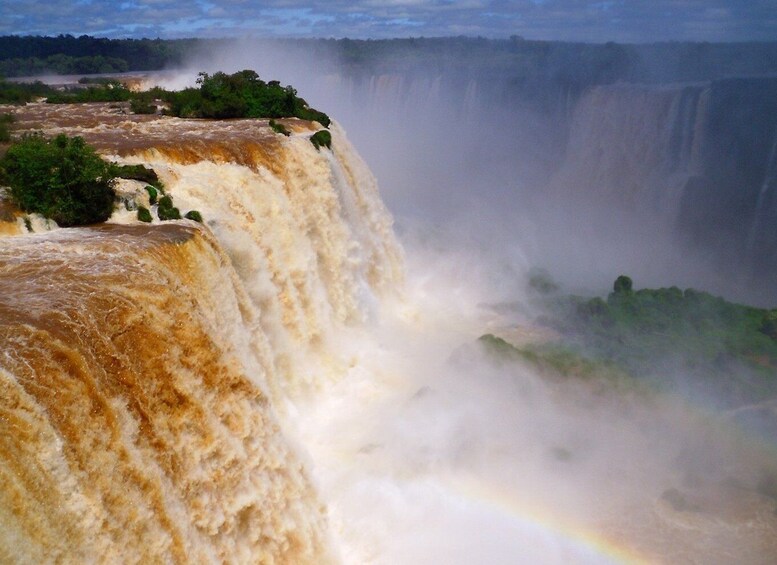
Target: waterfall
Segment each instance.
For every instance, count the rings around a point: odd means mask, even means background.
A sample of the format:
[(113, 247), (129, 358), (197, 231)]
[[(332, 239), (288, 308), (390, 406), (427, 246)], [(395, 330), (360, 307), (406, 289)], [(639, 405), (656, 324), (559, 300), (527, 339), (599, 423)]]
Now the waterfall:
[(369, 315), (372, 292), (390, 289), (401, 280), (401, 255), (391, 228), (392, 222), (379, 197), (374, 179), (352, 148), (337, 125), (332, 127), (334, 152), (320, 152), (302, 135), (282, 140), (245, 140), (230, 147), (226, 157), (206, 141), (193, 156), (174, 147), (155, 147), (142, 151), (127, 161), (148, 163), (158, 171), (182, 207), (199, 209), (229, 256), (254, 304), (264, 312), (264, 325), (285, 383), (272, 385), (296, 387), (306, 378), (293, 368), (297, 350), (320, 346), (335, 325), (358, 321)]
[(327, 362), (329, 335), (375, 315), (379, 296), (395, 292), (403, 278), (402, 256), (373, 177), (336, 124), (332, 128), (334, 151), (316, 149), (309, 141), (310, 125), (291, 120), (292, 137), (274, 136), (262, 121), (223, 123), (169, 119), (127, 120), (110, 127), (91, 124), (75, 110), (57, 108), (49, 116), (50, 130), (82, 135), (116, 161), (153, 166), (179, 208), (201, 210), (206, 226), (186, 221), (141, 225), (131, 212), (118, 210), (108, 225), (66, 230), (32, 226), (38, 233), (27, 234), (19, 217), (0, 241), (0, 388), (0, 442), (0, 562), (220, 562), (321, 563), (337, 560), (323, 509), (304, 464), (306, 456), (284, 430), (285, 397), (325, 384), (314, 378), (327, 373), (310, 369)]
[[(710, 561), (719, 558), (759, 564), (775, 553), (777, 521), (771, 496), (756, 486), (773, 467), (772, 453), (734, 431), (719, 430), (714, 413), (598, 376), (580, 380), (536, 373), (530, 365), (494, 360), (475, 344), (485, 330), (532, 334), (532, 328), (514, 327), (516, 311), (496, 307), (483, 253), (409, 240), (408, 270), (372, 174), (336, 123), (332, 125), (333, 148), (317, 150), (308, 140), (316, 124), (284, 119), (290, 137), (274, 134), (264, 120), (211, 121), (123, 115), (106, 105), (59, 107), (34, 104), (14, 111), (22, 128), (46, 123), (46, 133), (81, 134), (111, 160), (152, 166), (181, 211), (200, 210), (204, 225), (186, 220), (141, 224), (129, 203), (151, 205), (142, 183), (126, 180), (120, 187), (121, 204), (107, 225), (65, 230), (0, 206), (0, 433), (0, 562), (131, 563), (159, 562), (364, 563), (494, 562), (579, 563)], [(650, 104), (666, 121), (633, 120), (633, 132), (647, 127), (681, 154), (654, 149), (653, 163), (668, 170), (704, 171), (714, 120), (700, 120), (716, 102), (708, 90), (692, 90)], [(608, 107), (618, 95), (599, 92)], [(513, 270), (496, 278), (517, 278)]]
[(774, 251), (777, 244), (777, 238), (774, 233), (773, 223), (777, 217), (777, 128), (775, 128), (774, 137), (765, 172), (758, 194), (755, 211), (755, 218), (752, 224), (748, 240), (748, 252), (755, 255), (771, 252), (767, 259), (771, 262), (777, 260), (777, 252)]
[(0, 317), (3, 352), (0, 362), (2, 431), (0, 560), (7, 562), (56, 562), (263, 561), (316, 562), (328, 553), (324, 518), (297, 452), (285, 441), (265, 390), (271, 365), (260, 334), (246, 332), (259, 324), (260, 312), (251, 304), (227, 258), (209, 233), (184, 224), (149, 228), (137, 226), (58, 230), (45, 234), (6, 238), (0, 248)]
[[(573, 114), (565, 157), (549, 184), (560, 206), (572, 200), (575, 206), (607, 211), (587, 219), (605, 230), (607, 224), (616, 223), (647, 236), (667, 234), (673, 246), (682, 245), (684, 254), (704, 257), (716, 269), (724, 268), (738, 272), (736, 286), (762, 288), (760, 279), (777, 273), (772, 226), (777, 219), (772, 202), (774, 167), (774, 140), (777, 133), (777, 79), (725, 79), (701, 85), (646, 85), (622, 84), (593, 87), (582, 96)], [(750, 294), (752, 300), (764, 300), (767, 295)]]
[(592, 198), (602, 198), (633, 211), (649, 205), (649, 212), (674, 221), (679, 203), (680, 192), (691, 173), (691, 153), (697, 138), (697, 111), (703, 91), (703, 87), (663, 87), (631, 85), (593, 87), (579, 102), (571, 122), (567, 157), (552, 184), (565, 190), (588, 194)]

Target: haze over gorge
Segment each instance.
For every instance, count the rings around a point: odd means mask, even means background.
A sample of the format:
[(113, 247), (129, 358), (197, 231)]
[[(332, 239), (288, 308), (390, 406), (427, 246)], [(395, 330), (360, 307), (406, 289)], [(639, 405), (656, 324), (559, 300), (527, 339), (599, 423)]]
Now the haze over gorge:
[[(324, 40), (192, 40), (166, 69), (127, 69), (119, 78), (134, 88), (195, 86), (198, 72), (254, 70), (266, 81), (277, 80), (333, 119), (331, 125), (297, 117), (207, 119), (138, 112), (135, 101), (2, 105), (13, 143), (29, 132), (83, 137), (105, 160), (158, 177), (117, 179), (113, 214), (105, 223), (67, 228), (15, 206), (8, 188), (0, 201), (0, 561), (11, 563), (668, 563), (774, 563), (777, 552), (777, 43), (606, 45), (530, 41), (453, 38), (376, 41)], [(162, 220), (161, 197), (204, 220)], [(174, 107), (160, 90), (144, 103)], [(52, 84), (76, 83), (78, 75), (45, 79)], [(639, 315), (636, 333), (619, 316)], [(332, 143), (310, 143), (325, 131)]]

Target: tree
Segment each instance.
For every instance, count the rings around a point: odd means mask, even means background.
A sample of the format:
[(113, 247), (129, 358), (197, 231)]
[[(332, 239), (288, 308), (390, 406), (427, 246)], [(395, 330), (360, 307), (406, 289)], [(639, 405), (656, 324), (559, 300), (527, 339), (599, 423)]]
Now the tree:
[(63, 133), (51, 140), (39, 135), (28, 136), (10, 147), (0, 162), (0, 170), (4, 183), (10, 186), (11, 197), (15, 204), (25, 212), (38, 213), (57, 222), (61, 226), (71, 226), (91, 224), (107, 220), (112, 213), (115, 194), (113, 187), (114, 178), (110, 164), (102, 160), (90, 146), (80, 137), (69, 138)]
[(614, 281), (613, 289), (616, 294), (626, 294), (632, 292), (633, 283), (631, 278), (625, 275), (621, 275)]

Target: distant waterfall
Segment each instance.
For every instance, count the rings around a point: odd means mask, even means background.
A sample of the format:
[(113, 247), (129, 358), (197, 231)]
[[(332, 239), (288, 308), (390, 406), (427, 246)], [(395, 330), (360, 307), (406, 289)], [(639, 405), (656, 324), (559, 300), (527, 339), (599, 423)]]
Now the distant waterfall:
[(593, 203), (609, 203), (638, 222), (648, 218), (681, 236), (689, 246), (717, 255), (718, 259), (758, 275), (777, 272), (774, 250), (777, 213), (775, 206), (775, 144), (777, 140), (777, 79), (731, 79), (700, 85), (677, 86), (627, 85), (600, 86), (590, 89), (578, 103), (572, 118), (565, 159), (550, 184), (558, 195), (579, 195)]

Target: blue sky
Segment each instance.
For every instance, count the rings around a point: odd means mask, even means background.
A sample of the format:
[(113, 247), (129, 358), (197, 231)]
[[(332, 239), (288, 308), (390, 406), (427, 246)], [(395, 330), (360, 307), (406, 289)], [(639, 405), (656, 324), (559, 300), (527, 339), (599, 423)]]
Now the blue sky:
[(0, 0), (0, 34), (83, 34), (112, 37), (223, 37), (248, 36), (386, 38), (391, 37), (459, 35), (505, 37), (515, 34), (530, 39), (639, 42), (671, 40), (718, 41), (777, 40), (777, 0), (366, 0), (272, 0), (266, 1), (226, 0)]

